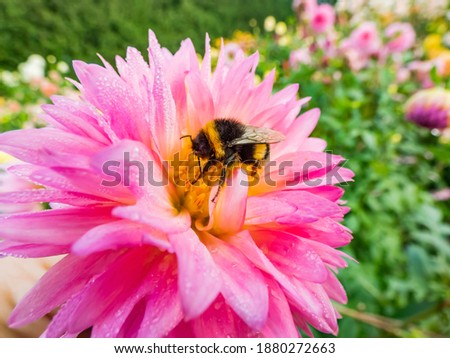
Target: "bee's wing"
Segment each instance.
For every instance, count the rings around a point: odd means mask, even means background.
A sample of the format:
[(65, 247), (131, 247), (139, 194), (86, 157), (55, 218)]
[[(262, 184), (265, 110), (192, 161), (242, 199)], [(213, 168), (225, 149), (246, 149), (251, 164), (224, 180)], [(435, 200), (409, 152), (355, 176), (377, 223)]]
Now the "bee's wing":
[(272, 143), (276, 143), (284, 140), (285, 136), (281, 133), (277, 131), (268, 128), (251, 126), (246, 125), (244, 134), (241, 137), (237, 138), (228, 144), (229, 147), (236, 145), (245, 144), (253, 144), (264, 143), (268, 144)]

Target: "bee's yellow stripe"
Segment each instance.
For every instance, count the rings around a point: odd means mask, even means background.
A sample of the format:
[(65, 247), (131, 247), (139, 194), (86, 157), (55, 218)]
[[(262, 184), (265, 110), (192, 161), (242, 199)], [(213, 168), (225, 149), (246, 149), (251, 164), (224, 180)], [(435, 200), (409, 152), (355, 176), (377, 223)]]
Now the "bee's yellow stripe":
[(263, 159), (264, 161), (267, 151), (267, 145), (265, 144), (255, 144), (254, 146), (253, 157), (254, 159), (262, 161)]
[(225, 152), (218, 132), (216, 128), (215, 123), (214, 121), (209, 121), (204, 127), (203, 129), (215, 153), (216, 159), (221, 159), (225, 156)]

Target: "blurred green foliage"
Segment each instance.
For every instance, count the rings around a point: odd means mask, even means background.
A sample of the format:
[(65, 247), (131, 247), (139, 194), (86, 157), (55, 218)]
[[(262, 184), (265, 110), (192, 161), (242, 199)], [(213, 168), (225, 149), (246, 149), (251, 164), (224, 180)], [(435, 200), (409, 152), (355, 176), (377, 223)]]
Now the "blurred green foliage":
[(144, 52), (148, 45), (147, 31), (150, 27), (156, 32), (161, 43), (172, 51), (178, 48), (181, 39), (190, 37), (198, 49), (203, 47), (206, 31), (212, 38), (230, 36), (235, 29), (250, 29), (249, 22), (253, 18), (260, 24), (269, 13), (279, 18), (286, 18), (290, 13), (291, 0), (259, 0), (255, 1), (227, 0), (218, 1), (204, 0), (132, 0), (128, 1), (116, 0), (81, 0), (75, 1), (53, 0), (0, 0), (0, 67), (12, 69), (25, 60), (32, 52), (45, 56), (51, 54), (62, 60), (69, 62), (74, 58), (92, 62), (98, 60), (95, 53), (100, 53), (109, 61), (113, 60), (115, 55), (124, 55), (126, 46), (133, 46)]

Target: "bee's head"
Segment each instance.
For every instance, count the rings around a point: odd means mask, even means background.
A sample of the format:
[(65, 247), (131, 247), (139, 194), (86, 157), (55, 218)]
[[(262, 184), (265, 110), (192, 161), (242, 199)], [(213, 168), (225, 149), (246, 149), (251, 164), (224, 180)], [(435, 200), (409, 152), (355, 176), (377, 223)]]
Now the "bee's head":
[(192, 148), (194, 152), (195, 155), (201, 158), (208, 158), (212, 157), (214, 153), (205, 134), (203, 130), (201, 130), (197, 136), (192, 140)]

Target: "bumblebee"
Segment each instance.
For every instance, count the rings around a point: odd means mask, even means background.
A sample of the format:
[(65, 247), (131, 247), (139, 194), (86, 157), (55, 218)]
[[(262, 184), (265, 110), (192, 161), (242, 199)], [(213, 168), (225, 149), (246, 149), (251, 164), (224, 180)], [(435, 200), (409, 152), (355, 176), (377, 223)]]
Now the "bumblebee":
[[(279, 142), (285, 139), (284, 135), (274, 130), (263, 127), (257, 127), (243, 124), (236, 120), (232, 119), (215, 119), (206, 123), (205, 125), (193, 139), (191, 135), (182, 136), (181, 138), (189, 137), (191, 139), (193, 154), (197, 156), (200, 169), (200, 175), (191, 183), (193, 184), (203, 177), (213, 165), (219, 162), (222, 168), (219, 183), (219, 189), (214, 197), (213, 202), (217, 198), (220, 188), (224, 185), (228, 168), (234, 165), (243, 163), (251, 166), (252, 170), (251, 175), (255, 175), (258, 168), (260, 168), (269, 155), (270, 151), (270, 144)], [(202, 168), (200, 159), (206, 160), (206, 163)]]

